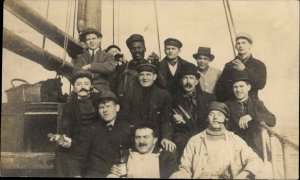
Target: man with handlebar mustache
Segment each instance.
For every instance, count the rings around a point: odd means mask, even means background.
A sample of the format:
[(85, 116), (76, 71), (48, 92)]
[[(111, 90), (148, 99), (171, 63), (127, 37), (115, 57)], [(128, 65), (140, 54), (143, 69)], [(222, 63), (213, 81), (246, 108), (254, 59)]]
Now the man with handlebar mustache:
[(82, 148), (82, 142), (87, 141), (87, 138), (90, 138), (90, 134), (95, 125), (97, 121), (97, 111), (95, 108), (94, 102), (97, 97), (97, 93), (92, 93), (92, 74), (88, 71), (83, 69), (75, 68), (72, 73), (72, 77), (71, 82), (74, 88), (73, 93), (71, 93), (69, 102), (66, 103), (63, 107), (61, 118), (58, 127), (58, 134), (49, 134), (50, 141), (54, 141), (58, 143), (59, 146), (56, 152), (56, 159), (55, 163), (57, 172), (57, 176), (70, 177), (81, 177), (81, 172), (85, 167), (85, 162), (79, 162), (80, 153)]
[(207, 122), (205, 117), (208, 106), (214, 99), (213, 95), (201, 90), (199, 86), (199, 79), (198, 81), (200, 75), (197, 71), (196, 65), (191, 64), (187, 64), (182, 66), (182, 70), (180, 76), (180, 88), (173, 98), (173, 119), (174, 135), (173, 140), (178, 148), (178, 153), (180, 157), (187, 142), (190, 137), (204, 130), (207, 126)]

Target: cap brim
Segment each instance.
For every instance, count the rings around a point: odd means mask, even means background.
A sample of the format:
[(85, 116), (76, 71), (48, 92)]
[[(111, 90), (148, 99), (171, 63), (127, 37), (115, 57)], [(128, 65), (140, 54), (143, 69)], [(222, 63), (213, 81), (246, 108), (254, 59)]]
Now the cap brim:
[(209, 56), (211, 62), (214, 58), (214, 55), (212, 54), (206, 54), (200, 53), (196, 53), (194, 54), (193, 55), (193, 56), (195, 60), (201, 55)]

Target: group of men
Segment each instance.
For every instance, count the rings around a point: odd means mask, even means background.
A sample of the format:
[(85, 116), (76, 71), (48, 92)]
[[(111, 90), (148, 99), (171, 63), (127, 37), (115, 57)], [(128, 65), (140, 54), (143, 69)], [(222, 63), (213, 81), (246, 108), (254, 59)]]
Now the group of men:
[(50, 136), (50, 140), (58, 142), (58, 149), (56, 153), (56, 167), (59, 176), (80, 177), (114, 177), (149, 178), (252, 178), (260, 173), (263, 155), (260, 122), (264, 122), (270, 126), (274, 126), (276, 122), (275, 116), (270, 112), (258, 98), (258, 91), (266, 85), (266, 68), (263, 62), (254, 58), (250, 51), (253, 42), (251, 36), (245, 33), (238, 34), (236, 38), (236, 48), (239, 54), (235, 59), (225, 64), (223, 72), (208, 65), (215, 58), (209, 47), (199, 47), (197, 52), (193, 56), (196, 61), (197, 66), (179, 57), (183, 44), (175, 38), (169, 38), (164, 41), (165, 46), (164, 50), (166, 55), (160, 62), (156, 53), (152, 53), (145, 59), (146, 47), (144, 37), (138, 34), (133, 34), (126, 40), (126, 44), (132, 56), (132, 60), (127, 62), (121, 53), (121, 49), (115, 45), (109, 46), (105, 51), (101, 51), (100, 46), (102, 34), (94, 29), (88, 28), (80, 35), (80, 39), (88, 47), (85, 51), (72, 61), (75, 66), (71, 81), (73, 88), (69, 101), (64, 106), (58, 133)]

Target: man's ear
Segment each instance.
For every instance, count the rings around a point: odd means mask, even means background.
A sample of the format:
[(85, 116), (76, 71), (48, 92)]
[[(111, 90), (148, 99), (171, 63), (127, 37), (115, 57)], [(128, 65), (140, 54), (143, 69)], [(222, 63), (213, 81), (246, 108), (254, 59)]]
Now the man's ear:
[(119, 112), (120, 110), (120, 105), (118, 104), (116, 104), (116, 112)]
[(154, 137), (154, 145), (157, 143), (158, 139), (157, 137)]
[(157, 74), (154, 74), (154, 80), (158, 79), (157, 78)]
[(178, 50), (179, 54), (181, 52), (181, 48), (179, 48)]
[(247, 90), (250, 91), (252, 86), (251, 86), (250, 82), (248, 85), (247, 83)]

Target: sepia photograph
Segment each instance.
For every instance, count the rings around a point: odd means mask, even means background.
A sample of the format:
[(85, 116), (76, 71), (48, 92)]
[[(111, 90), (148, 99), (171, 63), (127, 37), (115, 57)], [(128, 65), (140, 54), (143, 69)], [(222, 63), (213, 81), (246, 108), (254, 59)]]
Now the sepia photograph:
[(0, 176), (4, 177), (143, 178), (168, 179), (299, 179), (299, 1), (295, 0), (77, 0), (6, 0), (3, 5), (1, 124), (1, 155)]

